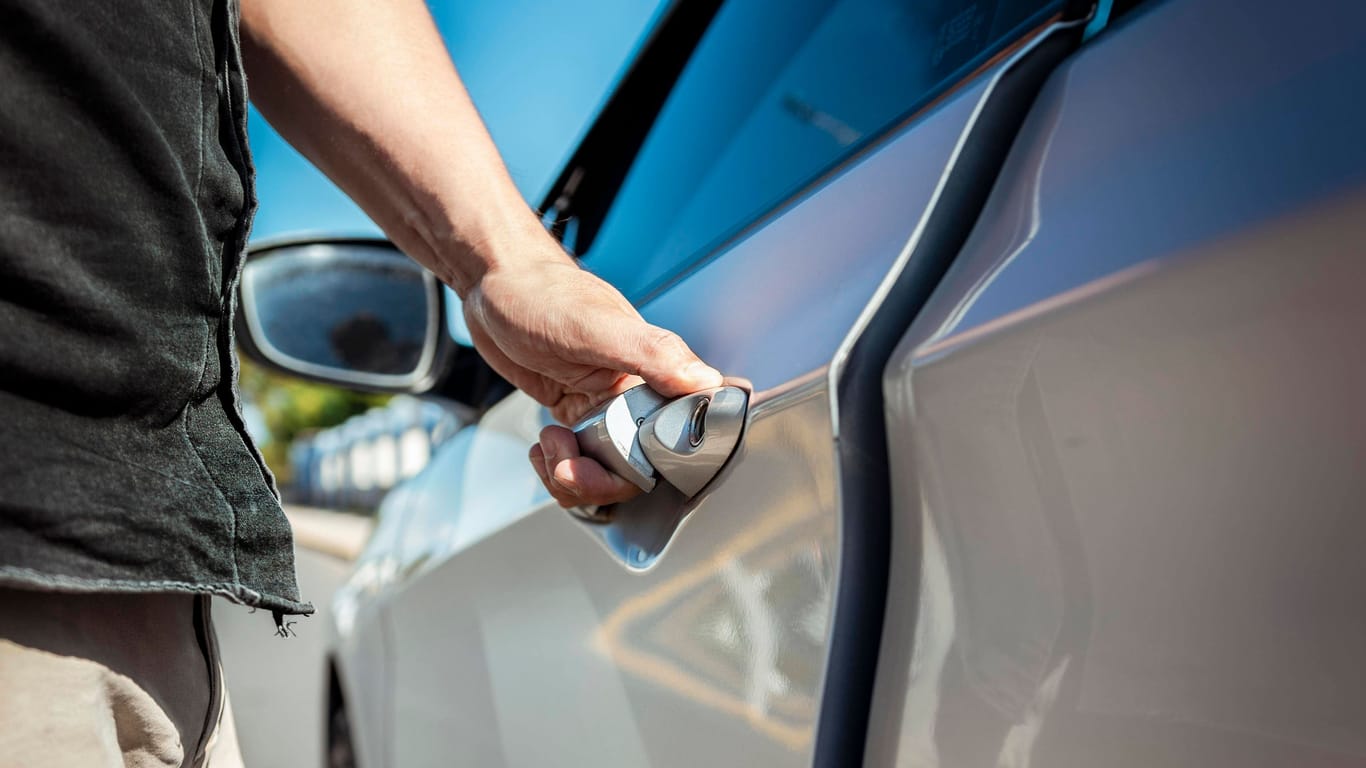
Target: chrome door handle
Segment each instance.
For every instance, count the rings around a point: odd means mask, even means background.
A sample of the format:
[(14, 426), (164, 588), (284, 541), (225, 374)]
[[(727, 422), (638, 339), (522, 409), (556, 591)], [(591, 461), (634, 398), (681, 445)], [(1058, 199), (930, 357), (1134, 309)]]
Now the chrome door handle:
[(661, 478), (690, 498), (698, 493), (719, 471), (738, 444), (747, 408), (748, 393), (739, 387), (728, 386), (705, 390), (669, 401), (643, 384), (612, 398), (582, 419), (573, 429), (581, 451), (648, 493)]

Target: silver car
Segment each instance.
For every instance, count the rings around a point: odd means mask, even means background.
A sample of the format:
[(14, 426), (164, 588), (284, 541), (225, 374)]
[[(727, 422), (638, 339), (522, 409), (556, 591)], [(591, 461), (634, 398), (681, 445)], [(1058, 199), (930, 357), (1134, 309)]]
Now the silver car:
[[(385, 498), (376, 532), (337, 601), (330, 734), (333, 765), (402, 766), (1297, 766), (1366, 764), (1366, 20), (1361, 0), (1330, 0), (1304, 7), (1261, 0), (1072, 3), (1061, 0), (694, 0), (661, 13), (544, 203), (546, 218), (567, 248), (715, 366), (752, 383), (714, 424), (696, 404), (618, 404), (630, 418), (596, 425), (654, 484), (654, 491), (609, 509), (563, 511), (545, 494), (526, 458), (547, 413), (499, 381), (462, 343), (452, 297), (383, 242), (333, 241), (276, 245), (255, 253), (243, 283), (241, 327), (248, 353), (270, 366), (330, 382), (457, 399), (479, 419), (441, 447), (426, 470)], [(669, 408), (689, 441), (672, 467), (635, 453), (644, 420)]]

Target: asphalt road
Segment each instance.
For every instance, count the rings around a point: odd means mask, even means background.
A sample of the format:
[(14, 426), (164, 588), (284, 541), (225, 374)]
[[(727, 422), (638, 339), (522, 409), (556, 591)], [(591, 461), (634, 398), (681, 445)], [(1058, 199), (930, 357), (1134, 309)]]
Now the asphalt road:
[(227, 687), (235, 715), (238, 735), (246, 768), (322, 768), (324, 748), (324, 706), (327, 684), (325, 655), (330, 629), (331, 595), (344, 581), (354, 556), (368, 531), (369, 521), (349, 515), (293, 508), (287, 510), (295, 529), (297, 570), (302, 595), (318, 609), (315, 616), (297, 619), (288, 638), (277, 637), (270, 612), (254, 612), (221, 599), (214, 604), (214, 621), (219, 638)]

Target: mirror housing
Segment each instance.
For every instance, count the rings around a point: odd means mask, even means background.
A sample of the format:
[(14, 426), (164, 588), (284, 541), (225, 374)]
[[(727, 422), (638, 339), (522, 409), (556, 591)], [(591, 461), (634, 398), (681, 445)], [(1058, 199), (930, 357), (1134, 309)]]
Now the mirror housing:
[(385, 392), (422, 393), (430, 390), (441, 376), (455, 345), (444, 329), (444, 296), (437, 280), (383, 239), (352, 239), (279, 241), (252, 247), (243, 269), (238, 292), (237, 334), (243, 354), (265, 367), (299, 377), (355, 389)]
[(459, 311), (457, 300), (429, 273), (381, 238), (308, 238), (270, 241), (251, 246), (243, 269), (234, 324), (240, 352), (253, 362), (279, 373), (347, 388), (390, 393), (429, 394), (480, 410), (512, 391), (512, 387), (496, 374), (473, 348), (456, 343), (447, 328), (447, 312)]

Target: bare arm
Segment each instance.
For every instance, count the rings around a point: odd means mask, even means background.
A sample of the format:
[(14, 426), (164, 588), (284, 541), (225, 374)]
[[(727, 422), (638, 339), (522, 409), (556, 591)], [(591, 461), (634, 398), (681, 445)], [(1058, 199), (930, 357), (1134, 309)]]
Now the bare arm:
[(346, 191), (401, 248), (429, 268), (464, 296), (497, 261), (557, 258), (552, 248), (509, 254), (499, 249), (528, 242), (539, 225), (512, 183), (449, 58), (424, 5), (419, 0), (333, 0), (323, 3), (300, 0), (243, 0), (242, 33), (252, 99), (280, 133)]
[[(252, 99), (280, 133), (358, 202), (398, 246), (453, 288), (463, 298), (466, 318), (479, 351), (496, 370), (568, 422), (596, 403), (643, 379), (668, 396), (720, 385), (721, 375), (701, 362), (676, 335), (645, 323), (619, 292), (581, 269), (554, 242), (518, 193), (454, 68), (422, 0), (332, 0), (326, 4), (302, 0), (242, 0), (242, 37)], [(631, 496), (635, 488), (578, 453), (569, 432), (549, 427), (530, 460), (560, 504), (605, 503)]]

